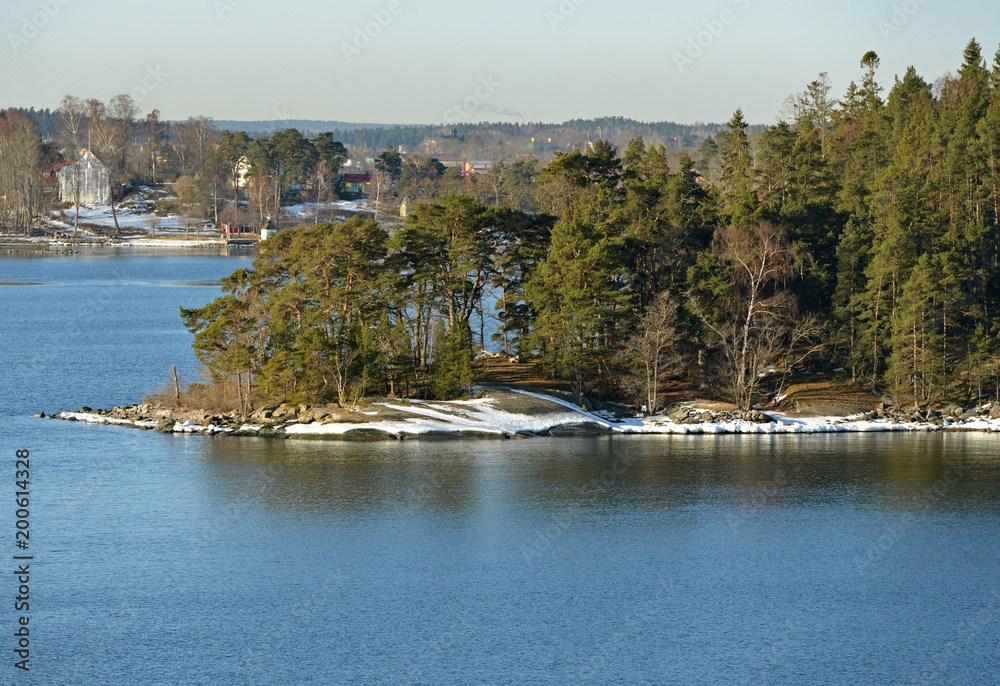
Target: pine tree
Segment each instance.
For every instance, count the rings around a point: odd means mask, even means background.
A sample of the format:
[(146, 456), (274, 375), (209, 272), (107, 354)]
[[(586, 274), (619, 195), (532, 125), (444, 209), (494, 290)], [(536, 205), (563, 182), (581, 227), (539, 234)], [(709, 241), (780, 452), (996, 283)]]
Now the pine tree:
[(886, 381), (894, 390), (897, 397), (908, 394), (916, 404), (939, 398), (943, 395), (946, 383), (940, 346), (941, 324), (932, 258), (926, 254), (920, 257), (902, 288), (893, 320), (890, 346), (892, 351), (886, 372)]
[(538, 265), (525, 288), (528, 301), (536, 314), (532, 343), (540, 353), (543, 366), (553, 373), (573, 382), (576, 393), (583, 393), (586, 377), (595, 370), (605, 349), (609, 349), (614, 336), (618, 319), (627, 313), (628, 298), (622, 287), (621, 278), (623, 271), (616, 258), (616, 247), (611, 240), (580, 219), (570, 218), (559, 221), (552, 230), (550, 250), (545, 261)]
[(748, 225), (756, 219), (759, 205), (755, 183), (753, 156), (747, 131), (749, 126), (739, 108), (727, 124), (727, 141), (721, 152), (722, 164), (720, 180), (723, 219), (731, 226)]

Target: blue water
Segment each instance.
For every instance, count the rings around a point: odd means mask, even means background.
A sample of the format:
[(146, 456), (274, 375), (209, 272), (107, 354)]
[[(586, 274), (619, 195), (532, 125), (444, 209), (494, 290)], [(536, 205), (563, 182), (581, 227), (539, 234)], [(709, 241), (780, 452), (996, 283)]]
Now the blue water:
[(0, 533), (0, 554), (14, 555), (14, 449), (31, 450), (31, 673), (14, 669), (14, 575), (0, 586), (0, 675), (11, 684), (913, 684), (992, 684), (1000, 678), (1000, 435), (976, 435), (695, 436), (435, 442), (345, 443), (173, 435), (32, 418), (33, 413), (130, 403), (165, 381), (171, 363), (190, 379), (197, 368), (177, 312), (217, 296), (213, 281), (250, 261), (246, 257), (84, 255), (38, 259), (0, 258), (1, 285), (0, 297), (0, 502), (9, 502)]

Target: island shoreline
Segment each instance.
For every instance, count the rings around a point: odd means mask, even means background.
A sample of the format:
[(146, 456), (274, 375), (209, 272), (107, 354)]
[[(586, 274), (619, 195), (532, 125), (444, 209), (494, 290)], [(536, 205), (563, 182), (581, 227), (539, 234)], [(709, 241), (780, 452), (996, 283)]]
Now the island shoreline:
[(653, 435), (756, 435), (888, 432), (969, 432), (1000, 433), (1000, 404), (983, 405), (954, 416), (935, 411), (877, 410), (856, 415), (806, 417), (780, 412), (721, 410), (698, 407), (698, 403), (681, 403), (658, 415), (643, 417), (601, 410), (589, 410), (556, 396), (509, 387), (497, 387), (472, 400), (446, 401), (403, 400), (390, 398), (373, 399), (361, 407), (347, 409), (334, 405), (283, 405), (262, 407), (250, 414), (213, 414), (196, 410), (179, 410), (148, 403), (96, 410), (84, 406), (79, 412), (64, 411), (49, 415), (40, 412), (36, 417), (129, 427), (167, 433), (322, 440), (505, 439), (540, 437)]

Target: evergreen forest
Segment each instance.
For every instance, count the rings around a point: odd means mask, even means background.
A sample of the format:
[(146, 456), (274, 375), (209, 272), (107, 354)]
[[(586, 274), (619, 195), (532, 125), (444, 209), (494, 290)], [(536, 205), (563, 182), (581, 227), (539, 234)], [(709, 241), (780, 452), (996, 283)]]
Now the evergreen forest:
[[(542, 168), (501, 162), (477, 182), (492, 192), (428, 192), (397, 227), (363, 217), (283, 231), (263, 242), (252, 267), (226, 278), (223, 296), (204, 307), (181, 311), (199, 356), (217, 381), (235, 382), (246, 406), (265, 400), (341, 402), (372, 395), (451, 398), (476, 381), (475, 354), (483, 348), (538, 365), (550, 376), (567, 380), (576, 391), (655, 409), (662, 384), (680, 380), (744, 408), (779, 398), (791, 369), (822, 368), (898, 403), (974, 402), (997, 397), (1000, 384), (1000, 49), (989, 62), (974, 39), (965, 48), (958, 71), (930, 83), (912, 68), (883, 86), (875, 52), (863, 55), (857, 80), (837, 99), (824, 73), (788, 100), (779, 123), (754, 132), (739, 110), (694, 160), (686, 151), (669, 163), (667, 151), (636, 136), (621, 150), (604, 138), (557, 157)], [(516, 180), (519, 193), (502, 192)]]

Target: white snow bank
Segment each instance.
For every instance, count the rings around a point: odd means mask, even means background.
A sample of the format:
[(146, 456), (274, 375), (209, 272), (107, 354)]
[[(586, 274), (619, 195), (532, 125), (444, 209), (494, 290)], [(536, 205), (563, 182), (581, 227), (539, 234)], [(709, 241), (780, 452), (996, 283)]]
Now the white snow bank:
[[(358, 200), (354, 201), (336, 201), (319, 203), (319, 211), (337, 209), (350, 212), (358, 212), (366, 209), (364, 200)], [(282, 207), (283, 211), (297, 217), (310, 218), (314, 218), (317, 210), (317, 204), (314, 202), (301, 203), (286, 205)]]
[(186, 248), (209, 247), (216, 248), (221, 245), (225, 245), (226, 241), (222, 239), (214, 238), (207, 238), (199, 240), (167, 239), (136, 238), (123, 240), (127, 245), (137, 247), (161, 247)]
[[(156, 230), (184, 230), (184, 220), (181, 215), (173, 214), (165, 216), (159, 216), (154, 213), (137, 212), (126, 207), (117, 207), (116, 212), (119, 226), (150, 231), (150, 223), (154, 217), (157, 224)], [(79, 211), (79, 218), (81, 222), (114, 228), (115, 224), (110, 205), (81, 205)], [(71, 226), (75, 222), (76, 214), (75, 208), (64, 209), (64, 217), (53, 217), (63, 223)]]
[[(541, 399), (559, 406), (564, 410), (538, 415), (515, 414), (500, 409), (492, 399), (483, 399), (436, 404), (413, 401), (408, 405), (381, 403), (384, 407), (414, 415), (403, 420), (377, 421), (363, 423), (297, 424), (286, 426), (286, 433), (295, 435), (324, 434), (340, 435), (353, 430), (377, 430), (392, 434), (460, 433), (471, 432), (509, 435), (521, 432), (540, 433), (561, 425), (586, 422), (600, 426), (619, 434), (798, 434), (868, 432), (934, 431), (940, 428), (926, 422), (894, 423), (887, 421), (862, 421), (854, 417), (792, 417), (782, 414), (771, 414), (776, 421), (767, 423), (757, 423), (741, 420), (679, 424), (664, 416), (613, 420), (603, 411), (596, 413), (588, 412), (567, 401), (553, 397), (509, 388), (513, 392)], [(948, 425), (951, 429), (1000, 432), (1000, 419), (979, 419), (958, 421)]]
[(92, 413), (74, 412), (69, 412), (65, 411), (57, 415), (61, 418), (98, 424), (129, 425), (137, 425), (132, 420), (111, 418)]
[[(614, 432), (644, 434), (790, 434), (861, 432), (922, 432), (935, 431), (941, 428), (926, 422), (892, 423), (888, 421), (862, 421), (839, 417), (827, 417), (793, 418), (783, 414), (773, 413), (776, 422), (759, 424), (742, 420), (714, 422), (702, 422), (695, 424), (678, 424), (666, 418), (625, 419), (612, 427)], [(947, 426), (951, 429), (1000, 432), (1000, 420), (981, 419), (976, 421), (956, 422)]]
[(206, 426), (197, 424), (190, 419), (182, 423), (175, 423), (173, 427), (173, 432), (178, 433), (203, 433), (207, 435), (213, 435), (219, 433), (230, 433), (235, 430), (231, 427), (222, 427), (212, 424)]
[(378, 430), (393, 434), (421, 434), (446, 432), (457, 433), (470, 432), (508, 435), (520, 432), (541, 432), (560, 425), (589, 421), (608, 427), (610, 423), (598, 417), (581, 411), (570, 403), (563, 403), (547, 396), (525, 393), (566, 406), (573, 411), (565, 412), (560, 411), (534, 416), (507, 412), (495, 406), (495, 401), (491, 399), (481, 399), (453, 402), (446, 405), (413, 402), (409, 405), (378, 403), (385, 407), (415, 416), (407, 419), (365, 423), (297, 424), (286, 426), (285, 431), (290, 434), (342, 434), (354, 430)]

